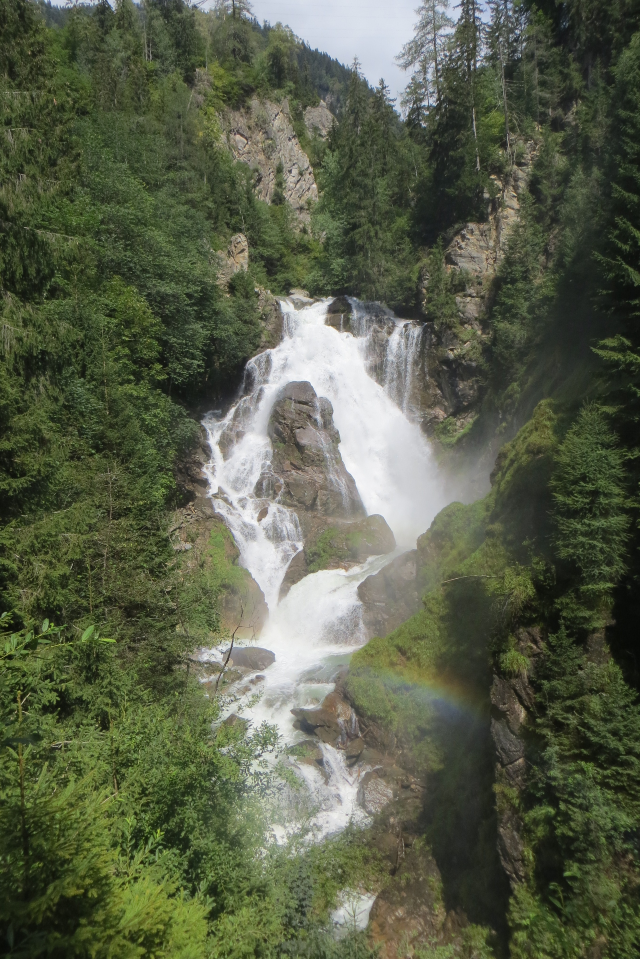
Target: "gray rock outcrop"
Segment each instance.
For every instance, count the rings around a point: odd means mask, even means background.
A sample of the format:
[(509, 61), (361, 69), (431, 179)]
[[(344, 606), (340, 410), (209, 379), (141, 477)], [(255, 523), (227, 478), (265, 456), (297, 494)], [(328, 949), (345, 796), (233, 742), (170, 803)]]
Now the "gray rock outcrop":
[(319, 105), (314, 107), (307, 107), (304, 112), (304, 119), (305, 125), (310, 136), (317, 135), (323, 140), (327, 138), (331, 130), (335, 118), (328, 108), (325, 102), (321, 101)]
[[(486, 221), (467, 223), (455, 236), (444, 253), (448, 272), (457, 274), (460, 291), (456, 297), (459, 322), (458, 328), (429, 329), (426, 363), (429, 375), (426, 381), (421, 406), (421, 423), (426, 432), (431, 434), (440, 421), (450, 418), (453, 434), (465, 428), (476, 415), (484, 386), (479, 360), (490, 333), (485, 327), (484, 320), (491, 295), (493, 281), (507, 247), (508, 240), (519, 220), (521, 194), (527, 187), (538, 146), (532, 141), (520, 143), (516, 163), (503, 181), (494, 176), (492, 194), (486, 193), (487, 215)], [(423, 293), (426, 297), (430, 278), (426, 272), (423, 276)]]
[(523, 823), (520, 815), (518, 798), (526, 783), (526, 766), (525, 755), (527, 726), (534, 703), (534, 693), (529, 680), (534, 673), (537, 660), (543, 650), (542, 638), (539, 628), (519, 629), (516, 634), (516, 649), (530, 664), (526, 674), (512, 676), (494, 675), (491, 691), (491, 732), (496, 755), (496, 781), (498, 792), (498, 852), (502, 866), (513, 889), (525, 879), (524, 847), (522, 836)]
[(363, 623), (369, 638), (376, 636), (384, 637), (398, 627), (417, 612), (421, 606), (422, 591), (418, 574), (418, 550), (412, 550), (397, 557), (379, 572), (366, 578), (358, 587), (358, 597), (363, 605)]
[[(333, 408), (326, 398), (319, 398), (309, 382), (293, 382), (284, 387), (280, 393), (273, 408), (268, 430), (274, 449), (272, 465), (273, 471), (281, 480), (280, 502), (299, 511), (302, 528), (306, 528), (303, 514), (313, 513), (333, 517), (354, 517), (363, 515), (363, 507), (355, 482), (344, 466), (339, 450), (340, 436), (333, 423)], [(255, 492), (262, 496), (268, 495), (262, 486)]]
[(286, 573), (280, 595), (282, 599), (292, 586), (309, 573), (323, 569), (348, 568), (363, 562), (368, 556), (385, 554), (395, 549), (395, 537), (382, 515), (366, 516), (355, 482), (345, 467), (339, 450), (340, 436), (333, 422), (333, 409), (328, 399), (319, 397), (309, 382), (291, 382), (281, 391), (273, 407), (268, 429), (273, 446), (271, 467), (260, 476), (255, 488), (255, 495), (264, 499), (275, 499), (296, 511), (304, 537), (304, 550), (293, 558)]
[(309, 159), (302, 149), (291, 124), (288, 105), (286, 100), (280, 105), (267, 101), (253, 99), (245, 111), (228, 111), (222, 118), (228, 144), (233, 156), (238, 160), (249, 165), (256, 173), (256, 190), (259, 197), (270, 204), (274, 194), (278, 164), (282, 164), (284, 180), (284, 195), (300, 222), (309, 223), (309, 205), (317, 200), (318, 193), (313, 171)]
[(228, 286), (230, 281), (235, 274), (242, 271), (247, 272), (249, 264), (249, 247), (248, 242), (244, 234), (239, 233), (231, 237), (226, 253), (220, 252), (216, 253), (218, 260), (218, 284), (225, 290)]

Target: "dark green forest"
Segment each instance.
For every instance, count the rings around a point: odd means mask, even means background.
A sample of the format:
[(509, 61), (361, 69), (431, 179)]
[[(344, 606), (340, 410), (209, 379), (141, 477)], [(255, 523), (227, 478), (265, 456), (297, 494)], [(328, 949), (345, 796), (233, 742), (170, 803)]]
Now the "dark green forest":
[[(519, 219), (490, 290), (486, 336), (477, 354), (483, 398), (472, 427), (438, 450), (447, 464), (466, 464), (487, 446), (499, 451), (492, 492), (469, 520), (473, 549), (457, 528), (448, 533), (459, 549), (445, 574), (492, 579), (473, 611), (490, 619), (484, 665), (512, 677), (531, 669), (513, 638), (519, 626), (544, 628), (545, 651), (535, 671), (535, 724), (529, 735), (527, 788), (519, 798), (498, 785), (490, 796), (516, 805), (524, 824), (526, 877), (515, 894), (480, 905), (477, 862), (455, 888), (472, 922), (497, 931), (457, 952), (427, 944), (416, 959), (505, 956), (557, 959), (630, 959), (640, 954), (640, 530), (640, 3), (636, 0), (462, 0), (453, 12), (444, 3), (422, 3), (422, 27), (399, 55), (409, 81), (402, 104), (395, 104), (383, 80), (373, 90), (359, 72), (307, 47), (282, 25), (257, 24), (246, 1), (221, 2), (208, 14), (184, 0), (104, 0), (53, 7), (41, 0), (0, 0), (0, 310), (0, 660), (0, 954), (21, 959), (172, 957), (363, 959), (374, 955), (364, 933), (333, 940), (326, 923), (338, 889), (379, 865), (356, 832), (288, 857), (280, 848), (265, 853), (261, 800), (279, 787), (267, 757), (278, 747), (273, 728), (214, 725), (220, 708), (189, 671), (201, 635), (220, 635), (220, 586), (204, 574), (184, 580), (169, 534), (172, 512), (188, 500), (178, 469), (199, 442), (199, 413), (230, 398), (261, 341), (260, 289), (376, 300), (443, 333), (458, 334), (456, 275), (446, 268), (444, 250), (464, 223), (487, 220), (487, 204), (533, 142), (536, 152)], [(312, 161), (320, 198), (303, 230), (286, 203), (257, 200), (251, 168), (234, 162), (221, 134), (219, 113), (244, 107), (255, 97), (288, 102), (297, 136)], [(216, 255), (238, 231), (248, 238), (251, 265), (220, 290)], [(336, 118), (327, 140), (308, 136), (302, 110), (327, 99)], [(399, 725), (407, 705), (387, 694)], [(204, 98), (193, 95), (202, 71), (209, 77)], [(425, 621), (443, 614), (425, 599)]]

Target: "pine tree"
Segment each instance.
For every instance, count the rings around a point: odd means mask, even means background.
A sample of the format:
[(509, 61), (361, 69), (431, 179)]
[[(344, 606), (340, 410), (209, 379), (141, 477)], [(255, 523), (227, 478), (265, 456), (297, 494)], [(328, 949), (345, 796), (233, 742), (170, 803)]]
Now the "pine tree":
[(404, 70), (414, 69), (410, 83), (412, 104), (418, 103), (418, 91), (420, 91), (423, 103), (429, 109), (439, 101), (441, 94), (442, 65), (446, 52), (447, 37), (455, 23), (448, 14), (449, 0), (423, 0), (417, 11), (419, 18), (414, 28), (414, 36), (403, 48), (396, 60)]
[(558, 556), (572, 565), (579, 572), (579, 589), (585, 599), (598, 601), (607, 597), (626, 569), (625, 552), (629, 534), (628, 495), (625, 488), (624, 456), (602, 410), (597, 405), (587, 405), (581, 411), (575, 424), (569, 431), (558, 453), (556, 470), (552, 479), (551, 486), (555, 506), (556, 542)]
[(613, 224), (609, 233), (608, 253), (601, 260), (605, 272), (607, 285), (616, 310), (625, 316), (636, 343), (640, 343), (640, 34), (636, 34), (616, 68), (615, 119), (615, 134), (617, 143), (616, 176), (613, 185)]
[(462, 0), (457, 8), (460, 12), (453, 40), (452, 51), (452, 57), (456, 63), (456, 69), (461, 70), (468, 92), (471, 123), (474, 141), (476, 158), (476, 170), (480, 172), (480, 158), (478, 140), (477, 77), (479, 59), (482, 54), (482, 39), (481, 6), (478, 0)]

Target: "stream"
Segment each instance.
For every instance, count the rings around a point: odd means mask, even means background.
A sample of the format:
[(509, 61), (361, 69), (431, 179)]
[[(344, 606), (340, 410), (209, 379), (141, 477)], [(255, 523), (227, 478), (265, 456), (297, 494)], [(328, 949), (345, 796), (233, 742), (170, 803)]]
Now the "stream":
[[(357, 588), (366, 577), (384, 567), (395, 555), (415, 547), (416, 541), (450, 498), (438, 473), (428, 442), (412, 416), (411, 397), (414, 378), (420, 369), (422, 327), (386, 314), (380, 319), (380, 310), (354, 300), (349, 333), (325, 323), (331, 299), (296, 308), (291, 300), (283, 300), (284, 331), (281, 343), (248, 362), (241, 397), (223, 417), (211, 414), (205, 419), (212, 455), (207, 471), (214, 508), (225, 520), (240, 550), (242, 563), (263, 590), (270, 615), (258, 643), (275, 654), (275, 662), (260, 674), (261, 678), (235, 694), (227, 708), (257, 726), (264, 722), (277, 726), (284, 749), (309, 736), (295, 729), (291, 708), (318, 705), (333, 688), (336, 672), (366, 640)], [(341, 436), (340, 451), (345, 466), (354, 478), (367, 514), (382, 514), (395, 535), (397, 547), (393, 554), (369, 558), (362, 566), (312, 573), (293, 586), (284, 599), (278, 603), (280, 586), (291, 559), (303, 548), (302, 533), (296, 512), (277, 502), (266, 502), (253, 492), (259, 479), (271, 465), (272, 449), (267, 430), (271, 411), (281, 388), (294, 381), (307, 381), (333, 405), (334, 422)], [(337, 833), (351, 822), (364, 822), (368, 818), (356, 800), (363, 768), (348, 769), (341, 751), (322, 743), (324, 770), (288, 759), (295, 773), (306, 788), (285, 790), (269, 813), (275, 839), (282, 840), (304, 824), (315, 840)], [(233, 430), (234, 444), (228, 445), (229, 429)]]

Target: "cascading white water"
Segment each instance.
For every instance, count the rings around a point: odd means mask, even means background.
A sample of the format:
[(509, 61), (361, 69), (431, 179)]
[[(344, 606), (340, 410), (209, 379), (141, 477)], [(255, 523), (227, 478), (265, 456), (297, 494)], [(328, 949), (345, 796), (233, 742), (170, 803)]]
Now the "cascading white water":
[[(279, 346), (258, 356), (247, 365), (244, 394), (224, 418), (208, 417), (205, 422), (213, 455), (208, 470), (215, 508), (225, 519), (240, 549), (242, 561), (264, 592), (271, 613), (259, 643), (275, 652), (276, 662), (264, 672), (264, 681), (240, 694), (232, 708), (257, 725), (264, 720), (277, 726), (285, 745), (304, 737), (294, 729), (291, 707), (317, 705), (331, 689), (336, 670), (365, 639), (356, 587), (368, 575), (384, 567), (391, 557), (373, 557), (359, 568), (316, 572), (295, 585), (278, 605), (279, 588), (291, 558), (303, 547), (299, 520), (292, 510), (264, 497), (265, 487), (277, 488), (271, 465), (271, 445), (267, 431), (271, 411), (280, 389), (292, 381), (309, 381), (319, 397), (327, 397), (333, 405), (334, 422), (341, 435), (340, 452), (345, 465), (354, 478), (367, 514), (382, 513), (395, 535), (399, 552), (411, 548), (446, 501), (425, 437), (403, 412), (411, 386), (412, 368), (419, 345), (419, 335), (389, 314), (389, 321), (397, 324), (388, 341), (388, 372), (382, 386), (367, 373), (368, 323), (360, 303), (353, 324), (356, 336), (324, 325), (329, 300), (298, 310), (284, 300), (284, 337)], [(337, 831), (358, 813), (355, 804), (358, 774), (347, 769), (342, 752), (325, 746), (325, 773), (303, 764), (297, 767), (318, 807), (314, 822), (320, 834)]]
[(408, 413), (414, 381), (416, 362), (419, 355), (423, 328), (410, 322), (397, 323), (390, 336), (384, 360), (383, 375), (383, 384), (386, 392), (406, 414)]

